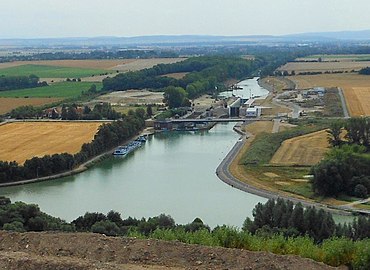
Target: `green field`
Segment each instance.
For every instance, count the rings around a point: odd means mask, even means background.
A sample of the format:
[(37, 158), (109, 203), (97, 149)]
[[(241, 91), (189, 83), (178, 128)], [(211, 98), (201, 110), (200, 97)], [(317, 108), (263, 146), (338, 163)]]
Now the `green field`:
[(7, 91), (0, 91), (0, 97), (46, 97), (67, 98), (71, 98), (78, 97), (84, 90), (85, 92), (91, 87), (92, 83), (96, 85), (98, 90), (102, 88), (102, 83), (82, 82), (62, 82), (60, 83), (56, 83), (49, 86), (23, 89)]
[(93, 75), (105, 74), (107, 72), (106, 70), (92, 69), (77, 68), (63, 67), (52, 66), (40, 65), (32, 65), (28, 64), (30, 65), (25, 65), (8, 68), (0, 69), (0, 75), (11, 76), (28, 76), (33, 74), (41, 78), (76, 78), (89, 77)]

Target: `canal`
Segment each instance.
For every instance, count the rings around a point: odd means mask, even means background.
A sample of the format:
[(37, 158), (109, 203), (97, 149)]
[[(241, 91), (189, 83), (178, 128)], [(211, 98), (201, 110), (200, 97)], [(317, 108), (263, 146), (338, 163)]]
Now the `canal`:
[(42, 210), (49, 214), (71, 221), (87, 211), (101, 212), (106, 213), (112, 209), (121, 213), (124, 218), (130, 216), (138, 218), (155, 216), (163, 213), (171, 215), (177, 223), (187, 223), (198, 217), (212, 227), (225, 224), (241, 227), (246, 217), (251, 217), (253, 207), (259, 202), (265, 202), (266, 199), (237, 190), (225, 184), (218, 179), (215, 173), (216, 168), (240, 136), (232, 130), (233, 124), (218, 124), (209, 131), (195, 132), (172, 132), (156, 134), (142, 147), (125, 157), (110, 157), (87, 171), (74, 176), (56, 180), (6, 188), (1, 188), (0, 194), (7, 196), (13, 201), (21, 201), (38, 204)]

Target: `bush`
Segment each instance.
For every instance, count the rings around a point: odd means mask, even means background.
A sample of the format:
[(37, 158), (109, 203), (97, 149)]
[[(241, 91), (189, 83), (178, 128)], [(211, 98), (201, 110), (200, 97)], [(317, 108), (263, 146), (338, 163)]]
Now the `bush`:
[(106, 234), (104, 235), (112, 236), (116, 236), (120, 233), (120, 229), (119, 228), (115, 223), (108, 220), (104, 221), (101, 221), (97, 222), (91, 227), (91, 231), (95, 233)]
[(357, 184), (354, 189), (354, 194), (356, 197), (363, 198), (367, 198), (368, 192), (367, 188), (363, 185), (361, 184)]

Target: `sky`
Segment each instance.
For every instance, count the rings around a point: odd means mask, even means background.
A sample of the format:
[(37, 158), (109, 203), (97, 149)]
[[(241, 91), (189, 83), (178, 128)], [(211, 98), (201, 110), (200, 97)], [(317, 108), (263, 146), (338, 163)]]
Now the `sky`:
[(223, 35), (227, 36), (238, 35), (280, 35), (298, 33), (370, 29), (370, 0), (17, 0), (16, 0), (1, 0), (0, 11), (0, 38), (80, 37), (117, 36), (121, 37), (151, 35)]

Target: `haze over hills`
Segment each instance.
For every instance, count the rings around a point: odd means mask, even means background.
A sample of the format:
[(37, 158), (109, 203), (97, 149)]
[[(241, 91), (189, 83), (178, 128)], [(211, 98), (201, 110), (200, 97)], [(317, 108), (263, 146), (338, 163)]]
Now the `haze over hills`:
[(363, 30), (361, 31), (320, 32), (303, 33), (284, 35), (280, 36), (266, 35), (232, 36), (193, 35), (160, 35), (146, 36), (124, 37), (112, 37), (108, 36), (100, 37), (84, 37), (62, 38), (45, 38), (23, 39), (0, 39), (0, 46), (31, 46), (82, 46), (105, 46), (110, 45), (115, 46), (119, 45), (128, 46), (159, 45), (188, 44), (248, 44), (271, 43), (328, 42), (343, 41), (370, 41), (370, 30)]

